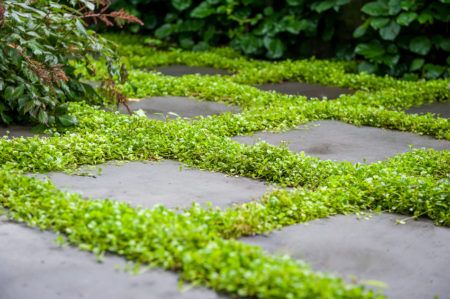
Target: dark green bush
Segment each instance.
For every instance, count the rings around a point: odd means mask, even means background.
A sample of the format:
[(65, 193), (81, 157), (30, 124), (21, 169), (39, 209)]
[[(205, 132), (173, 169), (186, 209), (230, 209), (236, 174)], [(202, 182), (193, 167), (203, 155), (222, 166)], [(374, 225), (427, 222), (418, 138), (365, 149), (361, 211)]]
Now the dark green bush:
[(450, 16), (450, 0), (429, 1), (425, 0), (414, 1), (410, 0), (378, 0), (367, 3), (361, 8), (366, 17), (365, 21), (354, 31), (354, 37), (360, 39), (361, 43), (356, 46), (355, 52), (366, 60), (359, 65), (360, 70), (371, 72), (387, 73), (396, 76), (405, 75), (413, 78), (419, 76), (427, 78), (435, 78), (449, 75), (450, 67), (450, 30), (449, 26)]
[[(96, 6), (97, 1), (84, 0), (71, 0), (69, 4), (63, 4), (70, 1), (51, 1), (47, 0), (27, 1), (0, 0), (0, 123), (22, 122), (27, 121), (46, 125), (59, 124), (66, 126), (76, 124), (76, 119), (67, 114), (67, 102), (81, 99), (87, 96), (94, 97), (95, 93), (93, 89), (87, 85), (80, 82), (69, 62), (71, 60), (76, 60), (89, 66), (94, 56), (104, 58), (108, 66), (110, 77), (120, 78), (119, 67), (114, 65), (115, 55), (106, 40), (96, 35), (94, 31), (85, 29), (84, 18), (97, 19), (93, 12)], [(113, 19), (127, 17), (121, 11), (115, 13), (101, 16), (102, 20), (109, 22)]]
[(450, 61), (449, 57), (450, 45), (449, 31), (450, 9), (450, 0), (427, 1), (423, 0), (288, 0), (279, 1), (259, 0), (173, 0), (169, 1), (155, 0), (141, 0), (129, 1), (119, 0), (115, 2), (115, 7), (123, 7), (143, 18), (146, 24), (143, 28), (149, 33), (165, 41), (173, 42), (185, 49), (203, 50), (211, 46), (229, 45), (247, 55), (274, 59), (290, 57), (321, 57), (356, 58), (360, 60), (359, 71), (411, 78), (429, 78), (448, 77)]
[(335, 30), (341, 27), (337, 19), (337, 13), (343, 5), (350, 3), (350, 0), (290, 0), (278, 1), (256, 0), (229, 0), (225, 1), (211, 0), (202, 1), (192, 0), (151, 1), (147, 0), (129, 1), (120, 0), (115, 2), (115, 7), (124, 7), (142, 18), (146, 24), (144, 28), (153, 32), (159, 38), (172, 41), (187, 49), (202, 50), (211, 45), (229, 44), (243, 53), (259, 57), (280, 58), (289, 55), (311, 55), (311, 51), (320, 55), (327, 54), (330, 43), (334, 36)]

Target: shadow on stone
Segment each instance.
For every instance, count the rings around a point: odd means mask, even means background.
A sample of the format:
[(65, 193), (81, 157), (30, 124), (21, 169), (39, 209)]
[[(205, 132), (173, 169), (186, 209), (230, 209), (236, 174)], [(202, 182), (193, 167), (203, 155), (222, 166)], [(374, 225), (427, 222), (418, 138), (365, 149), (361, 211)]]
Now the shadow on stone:
[(386, 159), (396, 154), (406, 152), (414, 148), (433, 148), (439, 150), (450, 149), (450, 142), (443, 140), (437, 140), (427, 136), (422, 136), (407, 132), (403, 132), (370, 127), (359, 127), (341, 122), (330, 120), (323, 120), (299, 126), (292, 130), (285, 132), (278, 133), (262, 132), (257, 133), (252, 136), (242, 136), (234, 137), (234, 140), (247, 144), (253, 144), (261, 140), (277, 145), (284, 141), (288, 143), (289, 150), (300, 152), (303, 151), (307, 154), (323, 159), (339, 161), (362, 162), (366, 162), (370, 163)]
[[(101, 165), (89, 170), (88, 168), (80, 169), (91, 175), (70, 175), (62, 173), (52, 173), (44, 175), (33, 175), (43, 179), (48, 177), (57, 187), (67, 191), (80, 193), (82, 196), (97, 199), (112, 199), (127, 202), (134, 206), (139, 205), (146, 208), (151, 208), (158, 203), (170, 208), (189, 208), (194, 202), (204, 205), (211, 201), (213, 206), (226, 207), (236, 203), (242, 203), (259, 199), (269, 187), (264, 182), (242, 177), (230, 177), (225, 174), (194, 169), (184, 168), (181, 163), (168, 160), (157, 162), (129, 162), (122, 165), (117, 165), (110, 163)], [(100, 167), (102, 169), (101, 174), (97, 174)]]
[(29, 137), (33, 137), (37, 136), (41, 137), (45, 136), (43, 134), (35, 132), (35, 130), (33, 130), (32, 126), (12, 125), (11, 126), (3, 127), (5, 126), (0, 126), (0, 137), (4, 137), (5, 136), (8, 138)]
[(337, 216), (283, 228), (281, 231), (274, 232), (267, 237), (261, 236), (242, 238), (244, 242), (260, 246), (271, 253), (287, 254), (295, 258), (301, 259), (310, 264), (314, 270), (333, 272), (338, 275), (346, 278), (355, 275), (360, 280), (374, 280), (383, 282), (389, 285), (385, 293), (391, 298), (407, 298), (412, 299), (433, 298), (434, 294), (444, 299), (450, 292), (450, 250), (450, 228), (437, 227), (429, 220), (410, 221), (403, 225), (396, 224), (396, 220), (405, 218), (405, 216), (386, 214), (372, 216), (369, 220), (358, 220), (355, 215)]
[(154, 68), (156, 71), (169, 76), (180, 76), (193, 74), (208, 75), (231, 75), (232, 73), (226, 70), (222, 69), (218, 69), (211, 67), (190, 66), (184, 65), (171, 65), (167, 66), (162, 66)]
[(158, 270), (151, 270), (135, 275), (114, 269), (119, 265), (122, 270), (126, 264), (125, 260), (118, 257), (107, 255), (101, 264), (95, 261), (95, 255), (65, 246), (61, 248), (55, 244), (55, 235), (48, 232), (43, 232), (14, 223), (5, 222), (0, 219), (0, 237), (1, 241), (0, 256), (1, 265), (0, 270), (0, 298), (5, 299), (22, 299), (43, 298), (47, 299), (72, 298), (121, 299), (125, 298), (142, 299), (158, 299), (162, 298), (175, 299), (193, 299), (202, 298), (206, 299), (219, 298), (213, 291), (202, 288), (190, 288), (182, 293), (178, 288), (178, 278), (175, 273)]
[(421, 106), (417, 106), (409, 109), (405, 112), (407, 113), (412, 114), (422, 114), (431, 113), (435, 114), (440, 117), (445, 118), (450, 118), (450, 102), (435, 102), (437, 103), (426, 104)]
[[(201, 101), (186, 97), (165, 96), (167, 97), (155, 97), (147, 98), (137, 101), (130, 101), (128, 104), (130, 110), (135, 111), (142, 109), (150, 119), (164, 120), (167, 118), (173, 118), (182, 117), (191, 118), (201, 116), (206, 116), (224, 113), (227, 112), (238, 113), (242, 110), (236, 106), (225, 105), (221, 103), (206, 101)], [(119, 109), (121, 113), (128, 113), (127, 109), (122, 104)]]
[(309, 98), (321, 98), (326, 97), (329, 99), (335, 99), (342, 95), (355, 93), (355, 91), (350, 89), (335, 87), (326, 86), (315, 84), (304, 83), (298, 82), (286, 82), (282, 83), (270, 83), (258, 85), (254, 86), (260, 89), (266, 91), (273, 91), (278, 92), (283, 94), (294, 95), (301, 95), (305, 96)]

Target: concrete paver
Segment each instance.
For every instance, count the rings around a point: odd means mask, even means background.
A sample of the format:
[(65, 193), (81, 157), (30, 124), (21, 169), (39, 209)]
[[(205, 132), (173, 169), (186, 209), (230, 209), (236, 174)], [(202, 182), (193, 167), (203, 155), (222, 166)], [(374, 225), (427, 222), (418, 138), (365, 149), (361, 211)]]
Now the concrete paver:
[(181, 65), (170, 65), (157, 67), (156, 66), (155, 70), (165, 75), (174, 76), (180, 76), (192, 74), (209, 75), (229, 75), (231, 74), (228, 70), (218, 69), (211, 67), (193, 66)]
[(441, 298), (447, 298), (450, 293), (450, 228), (437, 227), (432, 222), (427, 220), (409, 221), (403, 225), (396, 224), (396, 220), (405, 218), (405, 216), (386, 214), (374, 215), (368, 220), (360, 220), (354, 215), (341, 215), (297, 225), (286, 227), (267, 236), (261, 236), (242, 238), (244, 242), (260, 246), (271, 253), (286, 254), (305, 261), (311, 265), (314, 270), (331, 272), (350, 280), (352, 276), (356, 276), (360, 281), (369, 280), (381, 281), (387, 284), (386, 295), (394, 299), (415, 299), (432, 298), (437, 295)]
[[(195, 202), (204, 205), (211, 201), (213, 206), (226, 207), (236, 203), (242, 203), (259, 199), (269, 187), (264, 182), (242, 177), (229, 177), (222, 173), (211, 172), (184, 167), (181, 163), (167, 160), (157, 162), (130, 162), (120, 165), (109, 163), (97, 166), (93, 170), (89, 170), (91, 176), (70, 175), (63, 173), (52, 173), (37, 176), (43, 179), (47, 177), (59, 188), (67, 191), (80, 193), (85, 197), (90, 197), (96, 199), (111, 199), (128, 202), (134, 206), (140, 205), (149, 209), (158, 203), (170, 208), (188, 208)], [(102, 169), (101, 174), (98, 174), (98, 168)]]
[(277, 145), (284, 141), (288, 143), (288, 147), (293, 151), (303, 151), (307, 154), (323, 159), (339, 161), (362, 162), (366, 162), (370, 163), (386, 159), (393, 155), (411, 150), (411, 145), (415, 148), (434, 148), (438, 150), (450, 149), (450, 142), (443, 140), (437, 140), (427, 136), (423, 136), (407, 132), (403, 132), (370, 127), (359, 127), (341, 122), (330, 120), (323, 120), (302, 125), (290, 131), (279, 133), (262, 132), (256, 133), (252, 136), (242, 136), (234, 137), (234, 140), (247, 144), (253, 144), (261, 140)]
[[(168, 96), (163, 97), (153, 97), (147, 98), (137, 101), (132, 101), (128, 102), (128, 106), (132, 112), (141, 109), (145, 112), (148, 117), (152, 119), (164, 120), (167, 118), (176, 118), (177, 116), (181, 117), (192, 118), (200, 116), (206, 116), (224, 113), (227, 112), (238, 113), (241, 111), (239, 107), (235, 106), (227, 105), (220, 103), (208, 101), (201, 101), (186, 97)], [(123, 113), (128, 113), (127, 109), (122, 104), (119, 110)]]
[(190, 288), (184, 292), (178, 288), (178, 276), (174, 273), (153, 269), (137, 275), (116, 269), (117, 265), (123, 270), (126, 264), (124, 259), (110, 255), (105, 257), (102, 263), (97, 263), (94, 255), (69, 246), (59, 247), (55, 242), (55, 235), (49, 232), (43, 232), (17, 224), (0, 220), (0, 299), (35, 299), (39, 298), (52, 299), (76, 299), (80, 298), (111, 299), (210, 299), (221, 298), (214, 291), (202, 288)]
[(325, 86), (317, 84), (306, 83), (298, 82), (286, 82), (282, 83), (270, 83), (258, 85), (254, 86), (262, 90), (269, 91), (274, 91), (285, 94), (294, 95), (303, 95), (309, 98), (321, 98), (326, 97), (329, 99), (335, 99), (342, 95), (347, 94), (352, 94), (356, 91), (350, 89), (335, 87)]
[(435, 102), (437, 103), (425, 104), (421, 106), (413, 107), (406, 111), (406, 112), (411, 114), (414, 113), (420, 114), (431, 113), (435, 114), (440, 117), (445, 118), (450, 118), (450, 102)]

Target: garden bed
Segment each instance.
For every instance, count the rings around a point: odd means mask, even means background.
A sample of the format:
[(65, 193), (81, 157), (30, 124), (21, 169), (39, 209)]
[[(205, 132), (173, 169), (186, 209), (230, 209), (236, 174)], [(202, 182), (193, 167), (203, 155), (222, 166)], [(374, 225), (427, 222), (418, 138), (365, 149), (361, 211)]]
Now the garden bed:
[[(130, 97), (137, 98), (168, 96), (193, 97), (200, 101), (238, 106), (241, 110), (187, 120), (180, 118), (163, 121), (148, 119), (146, 115), (127, 115), (103, 111), (83, 103), (71, 103), (70, 112), (78, 118), (79, 126), (48, 131), (48, 138), (0, 139), (0, 203), (11, 220), (58, 233), (68, 243), (101, 256), (107, 253), (116, 254), (139, 264), (147, 264), (178, 272), (181, 279), (205, 286), (227, 296), (273, 298), (377, 298), (359, 279), (356, 284), (335, 276), (316, 272), (303, 262), (291, 257), (274, 255), (240, 241), (239, 237), (270, 233), (281, 228), (321, 218), (363, 211), (380, 211), (430, 219), (447, 234), (450, 223), (449, 192), (450, 154), (448, 147), (450, 124), (447, 119), (426, 115), (412, 115), (405, 112), (408, 108), (426, 103), (448, 102), (450, 98), (446, 80), (410, 82), (364, 74), (354, 74), (346, 71), (345, 63), (311, 60), (272, 63), (246, 59), (226, 49), (219, 49), (208, 52), (158, 51), (135, 44), (121, 46), (120, 50), (130, 69), (129, 82), (119, 87)], [(114, 200), (103, 200), (103, 194), (92, 194), (102, 200), (87, 200), (80, 195), (63, 192), (50, 183), (28, 177), (27, 173), (73, 171), (84, 165), (100, 165), (109, 161), (143, 161), (161, 159), (176, 160), (203, 171), (190, 169), (182, 172), (206, 174), (199, 179), (194, 175), (184, 183), (192, 188), (199, 184), (231, 182), (219, 193), (228, 195), (226, 210), (194, 205), (182, 211), (172, 210), (184, 198), (187, 205), (194, 201), (204, 204), (210, 197), (206, 191), (200, 191), (205, 198), (191, 198), (178, 184), (171, 190), (178, 197), (175, 205), (151, 207), (155, 203), (165, 203), (155, 191), (168, 182), (162, 173), (171, 172), (166, 169), (138, 172), (134, 169), (121, 173), (118, 167), (105, 167), (105, 176), (118, 175), (115, 187), (121, 182), (139, 185), (143, 196), (131, 193), (131, 197), (145, 199), (144, 193), (155, 196), (148, 208), (141, 208)], [(337, 162), (296, 152), (283, 145), (272, 145), (262, 142), (251, 145), (237, 143), (232, 137), (262, 131), (280, 132), (315, 121), (348, 127), (362, 134), (352, 135), (355, 140), (367, 140), (367, 130), (381, 132), (380, 142), (385, 142), (383, 133), (398, 136), (412, 136), (401, 144), (401, 148), (372, 159), (373, 164)], [(332, 101), (308, 100), (307, 96), (293, 96), (259, 90), (251, 85), (294, 80), (298, 82), (320, 84), (360, 90), (354, 94), (344, 95)], [(226, 69), (234, 74), (230, 76), (212, 76), (190, 75), (177, 77), (141, 71), (146, 68), (180, 63)], [(255, 189), (248, 193), (246, 185), (239, 189), (242, 180), (255, 182)], [(260, 196), (266, 186), (261, 181), (281, 187)], [(427, 148), (408, 150), (409, 143), (420, 143)], [(430, 296), (445, 291), (445, 287), (432, 288)], [(423, 244), (431, 254), (436, 254), (433, 244)], [(344, 159), (354, 162), (362, 160), (352, 155)], [(143, 183), (154, 179), (155, 186), (149, 188)], [(415, 223), (407, 223), (403, 229), (414, 229)], [(93, 183), (85, 188), (94, 191), (97, 185)], [(90, 176), (77, 179), (87, 181), (95, 180)], [(225, 178), (224, 174), (248, 178)], [(378, 154), (373, 145), (369, 145), (370, 150)], [(68, 175), (51, 175), (67, 179)]]

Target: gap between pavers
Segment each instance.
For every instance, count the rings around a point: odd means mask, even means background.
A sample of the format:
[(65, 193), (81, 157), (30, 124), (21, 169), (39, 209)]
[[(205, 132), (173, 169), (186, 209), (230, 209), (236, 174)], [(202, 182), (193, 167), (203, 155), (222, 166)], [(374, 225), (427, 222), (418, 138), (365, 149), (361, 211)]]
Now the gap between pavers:
[[(153, 97), (130, 101), (127, 104), (131, 111), (143, 110), (149, 118), (153, 119), (162, 120), (169, 118), (175, 118), (179, 117), (190, 118), (220, 114), (228, 112), (235, 113), (242, 112), (239, 107), (231, 105), (227, 105), (220, 103), (208, 101), (202, 101), (187, 97), (171, 96), (164, 96), (162, 97)], [(123, 104), (118, 110), (122, 113), (128, 113), (128, 111)]]
[(437, 116), (444, 118), (450, 118), (450, 102), (437, 102), (435, 103), (425, 104), (421, 106), (419, 106), (413, 107), (407, 110), (406, 113), (411, 114), (421, 114), (432, 113), (436, 115)]
[(265, 91), (273, 91), (284, 94), (293, 95), (301, 95), (305, 96), (309, 98), (321, 98), (325, 97), (329, 99), (336, 99), (342, 95), (355, 93), (355, 90), (344, 88), (334, 87), (321, 85), (317, 84), (297, 82), (284, 82), (282, 83), (270, 83), (255, 85), (255, 87)]
[[(15, 223), (3, 221), (0, 217), (0, 299), (33, 299), (37, 298), (54, 299), (60, 298), (69, 299), (81, 298), (112, 299), (202, 299), (224, 298), (212, 291), (204, 288), (185, 288), (184, 292), (178, 288), (178, 279), (175, 273), (156, 269), (152, 269), (136, 275), (123, 271), (126, 264), (125, 260), (116, 256), (107, 255), (102, 263), (98, 263), (92, 253), (83, 252), (71, 246), (58, 247), (55, 242), (55, 235), (49, 232), (43, 232)], [(118, 265), (122, 270), (115, 269)]]
[(165, 75), (172, 76), (181, 76), (193, 74), (206, 75), (231, 75), (232, 73), (227, 70), (210, 67), (199, 66), (177, 65), (169, 65), (165, 66), (159, 66), (152, 69)]
[[(195, 202), (205, 206), (210, 202), (213, 206), (224, 207), (259, 199), (272, 187), (260, 181), (242, 177), (231, 177), (224, 174), (189, 168), (178, 162), (169, 160), (154, 162), (126, 162), (121, 165), (116, 163), (108, 163), (90, 168), (80, 168), (87, 174), (83, 176), (60, 173), (54, 173), (34, 175), (41, 179), (49, 178), (56, 187), (66, 191), (78, 193), (87, 198), (102, 199), (110, 199), (127, 202), (134, 206), (141, 206), (145, 208), (151, 208), (157, 204), (161, 204), (169, 208), (188, 208)], [(99, 174), (98, 168), (101, 168), (101, 174)]]
[(360, 219), (355, 215), (339, 215), (302, 224), (286, 227), (267, 236), (244, 237), (240, 240), (246, 243), (259, 246), (271, 253), (286, 254), (294, 258), (300, 259), (310, 264), (314, 270), (330, 272), (342, 277), (350, 282), (355, 275), (360, 282), (370, 280), (380, 281), (387, 284), (386, 295), (394, 299), (416, 299), (431, 298), (435, 295), (445, 299), (450, 293), (450, 228), (437, 227), (430, 220), (407, 221), (404, 225), (396, 224), (397, 220), (406, 218), (406, 216), (389, 214), (377, 214), (365, 219)]
[(318, 158), (337, 161), (364, 162), (370, 163), (386, 159), (396, 154), (403, 153), (411, 150), (411, 145), (415, 148), (433, 148), (439, 150), (450, 149), (450, 142), (445, 140), (437, 140), (428, 136), (423, 136), (407, 132), (403, 132), (365, 126), (359, 127), (338, 121), (330, 120), (323, 120), (305, 124), (286, 132), (277, 133), (265, 132), (258, 132), (251, 136), (239, 136), (232, 138), (236, 141), (247, 144), (253, 144), (259, 141), (265, 141), (271, 144), (278, 145), (285, 141), (290, 149), (298, 152), (303, 151), (307, 154)]

